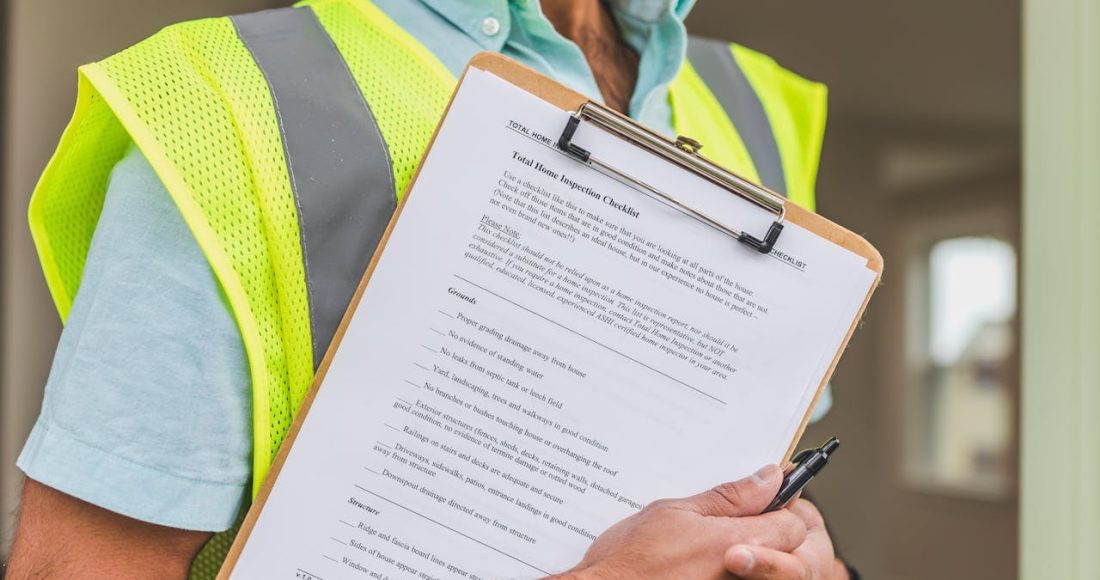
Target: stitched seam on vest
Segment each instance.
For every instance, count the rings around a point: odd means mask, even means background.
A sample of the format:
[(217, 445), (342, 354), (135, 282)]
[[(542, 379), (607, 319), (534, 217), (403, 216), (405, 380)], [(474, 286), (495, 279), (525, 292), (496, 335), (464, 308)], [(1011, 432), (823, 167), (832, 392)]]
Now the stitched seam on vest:
[(280, 128), (299, 220), (309, 306), (314, 369), (320, 364), (353, 294), (397, 203), (395, 179), (390, 155), (373, 113), (339, 49), (311, 7), (271, 10), (233, 18), (238, 34), (263, 72), (277, 105)]
[[(339, 62), (347, 74), (348, 78), (352, 80), (352, 84), (356, 92), (360, 97), (363, 106), (374, 124), (375, 131), (372, 133), (378, 143), (380, 149), (385, 152), (387, 172), (390, 188), (394, 190), (394, 202), (397, 202), (396, 180), (393, 171), (393, 165), (389, 150), (382, 136), (372, 111), (370, 109), (362, 89), (354, 79), (354, 75), (346, 61), (341, 55)], [(330, 35), (325, 31), (324, 37), (335, 53), (339, 55), (340, 53), (339, 49)], [(321, 27), (324, 30), (323, 24)]]
[[(291, 183), (296, 210), (300, 216), (302, 212), (301, 204), (298, 194), (298, 187), (294, 167), (295, 163), (287, 148), (287, 135), (284, 120), (277, 93), (270, 85), (270, 76), (262, 59), (258, 58), (250, 44), (245, 40), (236, 17), (229, 17), (235, 30), (246, 48), (252, 56), (257, 66), (268, 81), (268, 87), (272, 100), (278, 123), (288, 173)], [(308, 303), (311, 321), (315, 320), (314, 305), (314, 288), (311, 278), (307, 275), (305, 281), (309, 298)], [(305, 233), (300, 231), (300, 242), (302, 246), (302, 254), (305, 271), (309, 272), (309, 257)], [(317, 349), (316, 332), (311, 332), (311, 343), (315, 353)], [(296, 10), (293, 8), (285, 8), (279, 10)]]

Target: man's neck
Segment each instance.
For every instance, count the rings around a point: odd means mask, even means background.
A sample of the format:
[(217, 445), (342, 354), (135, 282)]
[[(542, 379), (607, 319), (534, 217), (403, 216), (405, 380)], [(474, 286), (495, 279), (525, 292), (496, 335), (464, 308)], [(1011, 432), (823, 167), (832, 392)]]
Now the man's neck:
[(625, 42), (610, 11), (601, 0), (542, 0), (542, 10), (560, 34), (577, 44), (586, 58), (592, 70), (598, 87), (607, 105), (621, 112), (628, 112), (630, 101), (637, 81), (639, 61), (639, 54)]

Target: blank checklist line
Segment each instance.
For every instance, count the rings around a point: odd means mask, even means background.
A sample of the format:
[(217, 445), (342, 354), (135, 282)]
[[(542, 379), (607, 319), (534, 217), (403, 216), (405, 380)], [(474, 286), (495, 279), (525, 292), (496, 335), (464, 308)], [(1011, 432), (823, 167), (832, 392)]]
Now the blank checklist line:
[(399, 397), (397, 397), (396, 400), (407, 405), (412, 406), (412, 403), (406, 400)]
[(340, 564), (341, 564), (341, 562), (332, 557), (327, 555), (323, 555), (323, 557), (335, 563)]
[(355, 526), (350, 523), (346, 521), (341, 519), (342, 520), (337, 520), (341, 523), (347, 526), (352, 528), (356, 528), (356, 526)]
[(422, 388), (422, 385), (415, 383), (409, 380), (405, 380), (406, 383), (414, 387), (418, 388)]
[(384, 423), (384, 427), (385, 426), (393, 430), (398, 432), (402, 432), (401, 430), (387, 423)]
[(444, 311), (440, 310), (438, 310), (439, 313), (450, 318), (455, 318), (454, 316)]
[(393, 448), (391, 446), (381, 442), (382, 441), (376, 441), (377, 444), (382, 446), (388, 449), (392, 450)]
[(423, 348), (435, 354), (439, 354), (439, 352), (425, 345), (421, 345), (422, 347)]
[(296, 571), (306, 575), (315, 580), (323, 580), (323, 578), (313, 573), (312, 573), (300, 568), (297, 568)]
[(434, 328), (430, 328), (431, 331), (441, 336), (446, 337), (448, 336), (444, 333)]
[(432, 372), (432, 369), (429, 368), (419, 363), (414, 363), (414, 365), (425, 371)]
[(349, 545), (345, 542), (335, 537), (330, 537), (330, 539), (342, 545), (347, 546)]
[(368, 467), (364, 466), (363, 468), (369, 472), (374, 474), (377, 475), (381, 475), (380, 473)]

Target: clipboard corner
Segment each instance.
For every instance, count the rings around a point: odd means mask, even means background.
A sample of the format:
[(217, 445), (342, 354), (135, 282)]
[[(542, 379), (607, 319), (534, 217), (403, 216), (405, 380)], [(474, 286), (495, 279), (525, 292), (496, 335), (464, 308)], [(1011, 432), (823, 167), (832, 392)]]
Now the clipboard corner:
[(831, 221), (827, 218), (817, 213), (811, 211), (791, 201), (786, 201), (787, 220), (800, 226), (866, 259), (868, 268), (880, 278), (884, 271), (884, 259), (880, 252), (865, 238)]

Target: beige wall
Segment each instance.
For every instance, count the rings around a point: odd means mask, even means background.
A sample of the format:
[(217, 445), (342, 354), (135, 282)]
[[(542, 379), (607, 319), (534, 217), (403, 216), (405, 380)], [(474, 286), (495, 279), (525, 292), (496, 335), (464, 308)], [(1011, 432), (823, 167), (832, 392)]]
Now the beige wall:
[(805, 438), (808, 443), (836, 434), (846, 445), (829, 472), (814, 484), (813, 492), (826, 513), (841, 550), (872, 577), (890, 580), (921, 580), (933, 578), (999, 580), (1017, 577), (1017, 500), (1014, 488), (1000, 498), (923, 487), (905, 480), (903, 452), (906, 447), (904, 425), (912, 417), (904, 372), (906, 289), (904, 254), (907, 229), (915, 221), (945, 216), (959, 209), (980, 208), (985, 204), (1018, 208), (1019, 168), (1012, 162), (967, 180), (942, 183), (929, 190), (893, 195), (885, 194), (873, 177), (880, 174), (878, 150), (891, 138), (865, 128), (835, 126), (829, 141), (830, 152), (820, 187), (821, 211), (869, 238), (883, 254), (887, 265), (884, 281), (871, 304), (866, 318), (834, 377), (836, 404), (827, 419), (809, 429)]
[[(878, 0), (757, 2), (702, 0), (690, 25), (709, 36), (733, 38), (780, 56), (784, 63), (832, 85), (833, 107), (820, 186), (821, 210), (876, 243), (888, 257), (885, 285), (837, 372), (836, 409), (824, 423), (811, 429), (807, 441), (838, 433), (845, 441), (843, 456), (814, 487), (834, 528), (842, 549), (875, 577), (886, 579), (964, 578), (972, 580), (999, 580), (1015, 577), (1016, 513), (1014, 498), (992, 503), (911, 491), (900, 484), (898, 470), (900, 399), (894, 381), (901, 308), (890, 257), (898, 243), (893, 233), (907, 214), (944, 206), (943, 197), (964, 189), (976, 198), (1018, 205), (1018, 176), (1012, 158), (921, 190), (897, 194), (884, 184), (882, 151), (893, 144), (917, 140), (933, 150), (963, 146), (1013, 150), (1018, 133), (1018, 47), (1011, 15), (1016, 8), (997, 0), (928, 0), (918, 3), (895, 3)], [(0, 527), (7, 537), (21, 484), (13, 463), (33, 422), (60, 327), (38, 268), (24, 218), (28, 197), (70, 114), (75, 92), (75, 66), (127, 46), (168, 23), (193, 17), (246, 11), (280, 3), (273, 0), (12, 0), (6, 44), (10, 61), (2, 122), (2, 293), (0, 297), (0, 473)]]
[(4, 39), (10, 60), (1, 128), (3, 132), (2, 261), (3, 290), (0, 317), (0, 515), (0, 529), (9, 534), (21, 484), (13, 463), (35, 419), (60, 326), (38, 268), (25, 218), (29, 196), (38, 175), (47, 162), (70, 115), (75, 99), (77, 65), (104, 57), (138, 41), (171, 22), (199, 17), (250, 11), (282, 3), (273, 0), (13, 0), (8, 3), (9, 31)]

